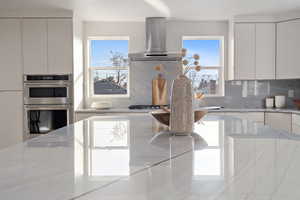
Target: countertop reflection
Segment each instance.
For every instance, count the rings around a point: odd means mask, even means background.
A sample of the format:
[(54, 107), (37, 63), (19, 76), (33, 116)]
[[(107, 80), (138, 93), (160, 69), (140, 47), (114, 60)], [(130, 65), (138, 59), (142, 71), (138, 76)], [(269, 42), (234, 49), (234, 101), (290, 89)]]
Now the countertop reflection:
[(267, 199), (300, 199), (300, 193), (296, 191), (291, 193), (289, 189), (300, 184), (300, 178), (296, 170), (300, 163), (296, 155), (300, 153), (298, 137), (292, 134), (271, 129), (262, 125), (245, 120), (211, 114), (207, 115), (201, 122), (195, 125), (195, 134), (190, 136), (175, 136), (161, 133), (167, 128), (157, 123), (148, 113), (124, 116), (101, 116), (93, 117), (55, 131), (50, 134), (38, 137), (21, 144), (0, 151), (0, 193), (1, 199), (52, 199), (103, 199), (145, 199), (149, 200), (168, 199)]

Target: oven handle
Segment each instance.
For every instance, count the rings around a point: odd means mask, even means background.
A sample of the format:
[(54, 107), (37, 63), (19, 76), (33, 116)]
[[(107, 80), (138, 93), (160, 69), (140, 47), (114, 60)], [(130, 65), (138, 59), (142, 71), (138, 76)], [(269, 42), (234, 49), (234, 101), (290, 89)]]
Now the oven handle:
[(65, 82), (63, 83), (25, 83), (25, 85), (24, 86), (28, 88), (33, 87), (56, 87), (54, 88), (59, 87), (70, 87), (71, 85), (71, 83), (67, 83)]
[(64, 109), (71, 110), (72, 106), (68, 104), (64, 105), (24, 105), (24, 108), (27, 110), (33, 110), (31, 109), (40, 110), (57, 110)]

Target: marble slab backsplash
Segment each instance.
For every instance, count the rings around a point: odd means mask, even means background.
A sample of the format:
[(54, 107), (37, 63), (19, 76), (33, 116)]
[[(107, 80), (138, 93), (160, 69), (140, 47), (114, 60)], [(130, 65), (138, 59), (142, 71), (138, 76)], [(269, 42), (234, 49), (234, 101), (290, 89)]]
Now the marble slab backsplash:
[[(210, 97), (204, 98), (203, 102), (199, 102), (199, 106), (222, 106), (226, 108), (265, 108), (265, 98), (270, 96), (281, 95), (286, 96), (286, 100), (287, 108), (295, 108), (293, 103), (293, 99), (300, 99), (300, 79), (293, 79), (291, 80), (266, 80), (252, 81), (248, 80), (236, 81), (225, 81), (225, 96), (221, 97)], [(288, 97), (289, 90), (294, 90), (294, 97)]]

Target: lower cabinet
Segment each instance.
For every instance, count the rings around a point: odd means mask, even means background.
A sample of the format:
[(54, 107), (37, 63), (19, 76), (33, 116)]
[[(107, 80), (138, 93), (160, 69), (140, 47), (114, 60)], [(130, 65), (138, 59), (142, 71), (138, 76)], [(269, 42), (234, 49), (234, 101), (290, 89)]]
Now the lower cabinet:
[(291, 123), (292, 121), (292, 114), (290, 113), (284, 113), (266, 112), (265, 115), (265, 124), (271, 127), (271, 128), (283, 130), (290, 132), (292, 131)]
[(0, 144), (0, 149), (19, 143), (23, 141), (23, 93), (20, 91), (13, 91), (9, 92), (5, 91), (0, 91), (0, 111), (1, 109), (0, 118), (0, 123), (1, 127), (0, 132), (1, 137)]
[(300, 114), (292, 114), (292, 132), (297, 135), (300, 135)]
[(264, 112), (226, 112), (223, 114), (228, 115), (239, 118), (246, 119), (250, 121), (262, 123), (264, 123)]

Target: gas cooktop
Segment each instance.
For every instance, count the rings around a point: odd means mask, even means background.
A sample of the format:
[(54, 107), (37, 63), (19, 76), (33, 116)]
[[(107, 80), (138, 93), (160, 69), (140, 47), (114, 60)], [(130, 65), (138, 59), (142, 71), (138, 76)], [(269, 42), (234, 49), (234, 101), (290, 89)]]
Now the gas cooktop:
[[(160, 109), (161, 106), (159, 105), (131, 105), (127, 108), (132, 109)], [(169, 107), (169, 105), (162, 105), (165, 107)]]

